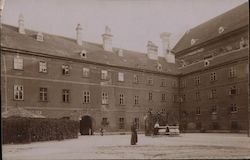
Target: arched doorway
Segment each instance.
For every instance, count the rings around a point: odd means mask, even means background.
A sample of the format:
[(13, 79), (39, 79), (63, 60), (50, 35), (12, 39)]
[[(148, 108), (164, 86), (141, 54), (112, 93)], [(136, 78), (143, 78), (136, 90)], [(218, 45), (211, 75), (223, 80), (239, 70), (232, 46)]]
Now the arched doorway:
[(92, 119), (90, 116), (83, 116), (80, 121), (80, 131), (81, 135), (91, 135), (93, 134)]

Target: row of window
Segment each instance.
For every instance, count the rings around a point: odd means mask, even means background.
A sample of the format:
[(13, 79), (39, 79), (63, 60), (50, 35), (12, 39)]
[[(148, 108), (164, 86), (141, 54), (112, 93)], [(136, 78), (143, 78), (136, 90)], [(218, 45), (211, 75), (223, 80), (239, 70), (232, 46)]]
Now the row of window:
[[(230, 88), (228, 92), (229, 97), (230, 96), (239, 95), (240, 91), (240, 89), (238, 88), (235, 87), (237, 86), (234, 86), (230, 87)], [(217, 89), (211, 89), (208, 94), (208, 98), (210, 99), (214, 99), (217, 98)], [(194, 95), (196, 101), (200, 101), (201, 100), (201, 96), (200, 91), (196, 91), (195, 93), (195, 97)], [(181, 102), (187, 101), (186, 100), (186, 95), (184, 94), (182, 95), (181, 96)]]
[[(24, 100), (24, 87), (21, 85), (14, 85), (14, 100)], [(44, 102), (48, 101), (48, 89), (46, 88), (41, 87), (39, 91), (39, 93), (40, 101), (44, 101)], [(70, 90), (68, 89), (63, 89), (62, 92), (62, 101), (66, 103), (69, 103), (70, 101)], [(90, 92), (88, 91), (83, 91), (83, 103), (90, 103)], [(102, 98), (102, 104), (108, 104), (108, 93), (103, 91), (101, 96)], [(121, 105), (125, 105), (125, 96), (124, 94), (120, 94), (119, 97), (119, 104)], [(139, 104), (139, 97), (140, 96), (136, 95), (134, 97), (134, 104), (137, 105)], [(148, 94), (148, 100), (151, 101), (153, 100), (153, 94), (154, 93), (150, 92)], [(161, 98), (162, 101), (166, 101), (167, 99), (166, 93), (162, 93)]]
[[(237, 77), (236, 67), (230, 67), (228, 71), (228, 78), (233, 78)], [(211, 72), (210, 75), (210, 82), (213, 82), (217, 80), (218, 79), (217, 74), (216, 72)], [(196, 85), (196, 86), (201, 84), (201, 81), (200, 76), (195, 76), (194, 79), (194, 85)], [(186, 82), (187, 81), (183, 80), (181, 82), (181, 87), (184, 88), (187, 86)]]
[[(14, 58), (14, 69), (19, 70), (23, 70), (23, 59), (18, 56)], [(44, 61), (40, 61), (39, 64), (39, 72), (42, 73), (47, 73), (47, 62)], [(69, 75), (70, 73), (70, 65), (63, 64), (62, 67), (62, 74), (65, 75)], [(89, 77), (90, 77), (90, 69), (85, 67), (83, 67), (82, 70), (82, 76), (86, 78)], [(104, 80), (109, 80), (109, 75), (107, 70), (101, 70), (101, 79)], [(125, 81), (124, 77), (125, 77), (123, 72), (118, 72), (118, 81), (123, 82)], [(139, 83), (139, 76), (135, 74), (133, 76), (133, 82), (135, 83)], [(152, 77), (148, 77), (147, 82), (145, 82), (149, 85), (153, 85), (153, 79)], [(162, 79), (160, 85), (162, 87), (166, 87), (167, 84), (165, 79)], [(177, 83), (175, 80), (172, 84), (173, 87), (177, 87)]]
[[(238, 111), (238, 106), (235, 104), (231, 104), (229, 108), (231, 114), (232, 113), (237, 113)], [(212, 105), (211, 108), (211, 112), (209, 113), (213, 114), (213, 115), (218, 113), (218, 106), (216, 105)], [(201, 114), (201, 110), (200, 107), (196, 107), (195, 113), (197, 114), (195, 115), (200, 115)]]

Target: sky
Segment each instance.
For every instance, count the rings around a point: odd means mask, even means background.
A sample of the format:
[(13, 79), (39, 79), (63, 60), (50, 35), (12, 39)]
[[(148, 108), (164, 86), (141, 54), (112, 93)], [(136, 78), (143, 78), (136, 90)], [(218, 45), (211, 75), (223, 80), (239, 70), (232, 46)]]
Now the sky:
[(159, 48), (159, 55), (162, 55), (162, 48), (161, 44), (160, 33), (165, 32), (171, 33), (171, 47), (173, 47), (176, 43), (187, 30), (196, 26), (233, 8), (247, 1), (248, 0), (5, 0), (5, 4), (2, 16), (2, 23), (18, 26), (18, 18), (21, 13), (24, 16), (26, 28), (47, 33), (74, 38), (76, 37), (75, 27), (79, 22), (82, 26), (82, 39), (89, 42), (102, 43), (102, 35), (105, 30), (105, 26), (108, 25), (111, 29), (113, 37), (113, 46), (115, 47), (142, 52), (146, 52), (146, 45), (149, 40), (155, 43)]

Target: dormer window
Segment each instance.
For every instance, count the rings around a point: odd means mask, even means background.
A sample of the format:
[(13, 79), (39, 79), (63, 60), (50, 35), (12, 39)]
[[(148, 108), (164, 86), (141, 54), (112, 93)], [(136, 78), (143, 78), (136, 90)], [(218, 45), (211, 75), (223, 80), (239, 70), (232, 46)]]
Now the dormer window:
[(80, 54), (81, 58), (87, 58), (87, 51), (86, 50), (82, 50)]
[(191, 39), (191, 45), (194, 45), (198, 39)]
[(42, 33), (40, 32), (38, 32), (36, 36), (36, 40), (41, 42), (44, 41), (44, 38)]
[(158, 63), (157, 66), (157, 70), (162, 71), (162, 65)]
[(210, 63), (209, 60), (205, 60), (204, 62), (204, 66), (207, 67), (211, 64)]
[(224, 27), (220, 26), (218, 29), (218, 33), (220, 34), (224, 32)]

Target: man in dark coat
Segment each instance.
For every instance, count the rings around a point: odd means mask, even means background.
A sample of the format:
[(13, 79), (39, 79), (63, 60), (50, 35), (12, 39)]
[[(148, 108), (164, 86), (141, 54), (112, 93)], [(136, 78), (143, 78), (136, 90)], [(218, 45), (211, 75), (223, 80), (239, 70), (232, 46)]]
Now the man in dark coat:
[(138, 141), (138, 139), (136, 127), (136, 123), (133, 123), (131, 127), (131, 133), (132, 131), (131, 138), (131, 145), (136, 145), (136, 144)]

